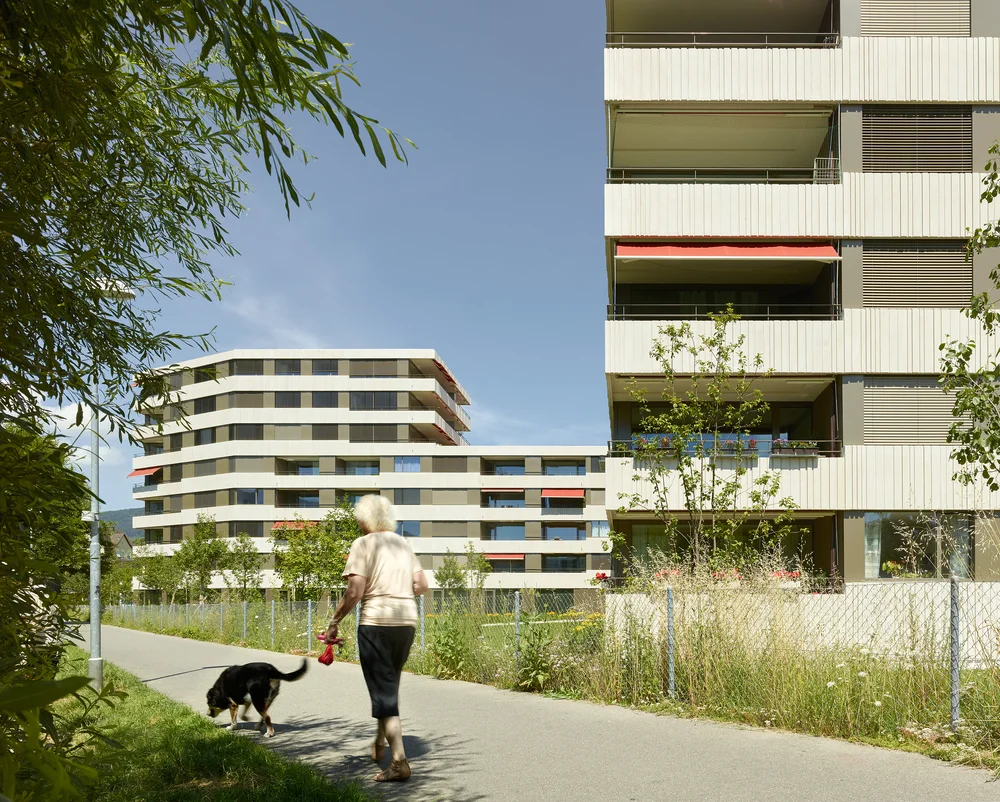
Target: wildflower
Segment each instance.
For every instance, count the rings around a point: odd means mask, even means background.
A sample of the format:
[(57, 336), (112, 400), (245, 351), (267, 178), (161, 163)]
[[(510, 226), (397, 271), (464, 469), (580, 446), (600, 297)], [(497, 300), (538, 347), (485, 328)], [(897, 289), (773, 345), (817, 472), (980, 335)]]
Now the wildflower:
[(861, 678), (867, 677), (867, 672), (863, 671), (859, 671), (857, 675), (860, 679)]
[(840, 663), (835, 666), (838, 669), (846, 667), (846, 664), (844, 663)]
[(882, 706), (882, 702), (880, 700), (876, 700), (873, 704), (877, 707), (881, 707)]
[(863, 648), (860, 650), (860, 654), (867, 656), (871, 654), (871, 651), (867, 648)]
[(834, 681), (830, 681), (827, 683), (827, 687), (830, 688), (834, 687), (836, 683)]

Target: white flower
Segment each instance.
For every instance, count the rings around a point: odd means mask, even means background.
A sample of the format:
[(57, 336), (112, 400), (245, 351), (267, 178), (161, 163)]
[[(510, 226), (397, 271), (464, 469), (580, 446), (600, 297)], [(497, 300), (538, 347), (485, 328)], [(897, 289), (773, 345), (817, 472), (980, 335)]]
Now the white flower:
[(827, 687), (830, 688), (834, 687), (836, 683), (833, 681), (831, 681), (827, 683)]
[(870, 650), (866, 648), (862, 648), (860, 651), (861, 654), (866, 656), (871, 654)]
[(881, 707), (882, 706), (882, 702), (880, 700), (876, 700), (873, 704), (877, 707)]
[(863, 671), (859, 671), (857, 676), (861, 678), (863, 678), (867, 676), (867, 673)]
[(838, 669), (846, 667), (846, 664), (845, 663), (841, 663), (834, 666)]

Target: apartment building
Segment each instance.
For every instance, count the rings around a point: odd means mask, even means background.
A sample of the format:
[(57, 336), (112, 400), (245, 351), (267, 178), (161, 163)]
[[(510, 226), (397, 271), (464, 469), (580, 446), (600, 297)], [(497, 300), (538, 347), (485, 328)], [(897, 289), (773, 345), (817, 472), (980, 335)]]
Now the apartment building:
[[(980, 334), (959, 311), (973, 293), (992, 290), (988, 274), (1000, 259), (992, 253), (967, 261), (962, 250), (969, 231), (990, 218), (980, 200), (982, 168), (1000, 131), (1000, 4), (993, 0), (801, 0), (787, 4), (765, 0), (607, 0), (607, 36), (604, 54), (608, 168), (605, 190), (605, 227), (609, 301), (606, 329), (606, 374), (613, 439), (626, 444), (640, 429), (627, 386), (635, 378), (655, 397), (663, 382), (649, 349), (663, 321), (690, 320), (696, 330), (707, 329), (706, 315), (732, 304), (741, 318), (732, 328), (775, 374), (760, 383), (772, 413), (755, 434), (759, 449), (749, 479), (768, 469), (781, 472), (783, 492), (796, 500), (805, 546), (819, 570), (839, 572), (848, 582), (885, 578), (884, 562), (899, 558), (898, 525), (923, 521), (952, 533), (951, 542), (926, 555), (924, 574), (1000, 579), (992, 512), (1000, 508), (999, 494), (957, 484), (946, 438), (953, 403), (936, 386), (940, 342)], [(607, 496), (613, 524), (640, 554), (658, 543), (663, 530), (641, 510), (621, 517), (612, 510), (620, 493), (650, 493), (626, 455), (608, 459)], [(794, 452), (777, 445), (790, 438), (814, 445)]]
[[(170, 402), (149, 411), (141, 435), (144, 453), (133, 460), (134, 496), (145, 508), (133, 524), (155, 548), (171, 552), (192, 530), (200, 514), (214, 517), (220, 537), (246, 533), (256, 539), (262, 552), (271, 552), (271, 532), (280, 522), (319, 520), (344, 499), (353, 504), (363, 494), (380, 493), (395, 502), (401, 534), (408, 536), (431, 580), (448, 551), (459, 554), (471, 543), (491, 561), (493, 571), (485, 587), (494, 590), (532, 588), (569, 591), (587, 587), (596, 572), (609, 570), (603, 447), (500, 447), (468, 445), (464, 434), (470, 430), (469, 397), (436, 352), (428, 350), (238, 350), (199, 357), (165, 369), (173, 392)], [(270, 557), (263, 575), (267, 590), (279, 586)]]

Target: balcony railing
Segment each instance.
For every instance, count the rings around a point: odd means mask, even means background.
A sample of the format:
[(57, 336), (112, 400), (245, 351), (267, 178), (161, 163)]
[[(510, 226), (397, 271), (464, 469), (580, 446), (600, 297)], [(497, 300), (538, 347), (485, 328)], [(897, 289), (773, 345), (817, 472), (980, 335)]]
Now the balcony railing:
[[(707, 319), (712, 315), (726, 313), (727, 306), (723, 304), (617, 304), (607, 306), (607, 320), (698, 320)], [(736, 304), (731, 306), (735, 314), (744, 319), (772, 321), (781, 320), (842, 320), (843, 311), (840, 304)]]
[[(842, 445), (840, 441), (775, 438), (770, 435), (751, 435), (738, 438), (728, 438), (720, 441), (715, 454), (721, 460), (769, 458), (778, 459), (792, 458), (805, 459), (823, 457), (838, 457), (842, 455)], [(677, 445), (670, 435), (637, 434), (628, 440), (613, 440), (608, 442), (608, 455), (612, 457), (624, 457), (635, 456), (637, 451), (652, 449), (668, 457)], [(711, 442), (704, 445), (706, 458), (711, 456)], [(693, 443), (688, 450), (690, 454), (696, 453), (697, 449)], [(706, 435), (708, 441), (712, 436)]]
[(737, 184), (834, 184), (840, 182), (840, 170), (839, 159), (818, 159), (814, 167), (761, 169), (757, 168), (701, 168), (615, 167), (607, 169), (607, 184), (653, 183), (666, 184), (714, 183)]
[(133, 486), (133, 493), (140, 492), (152, 492), (157, 490), (159, 486), (158, 484), (137, 484)]
[(691, 48), (719, 48), (726, 47), (749, 48), (776, 48), (807, 47), (830, 48), (840, 46), (840, 33), (784, 33), (728, 32), (607, 32), (605, 45), (610, 48), (661, 48), (668, 47)]

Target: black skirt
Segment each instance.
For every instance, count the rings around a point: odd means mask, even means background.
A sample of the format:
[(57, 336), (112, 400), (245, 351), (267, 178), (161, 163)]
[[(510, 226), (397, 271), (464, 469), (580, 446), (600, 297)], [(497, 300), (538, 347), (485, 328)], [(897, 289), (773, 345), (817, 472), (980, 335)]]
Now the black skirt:
[(379, 718), (398, 716), (398, 691), (402, 669), (408, 657), (414, 638), (415, 630), (414, 626), (377, 626), (361, 625), (358, 630), (358, 641), (359, 657), (372, 705), (372, 717)]

